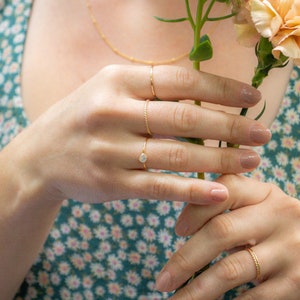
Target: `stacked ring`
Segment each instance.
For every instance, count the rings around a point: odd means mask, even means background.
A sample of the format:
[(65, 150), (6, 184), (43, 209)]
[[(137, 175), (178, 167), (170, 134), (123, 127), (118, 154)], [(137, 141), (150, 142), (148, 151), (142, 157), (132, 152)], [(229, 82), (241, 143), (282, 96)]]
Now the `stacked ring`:
[(143, 164), (143, 167), (145, 171), (147, 168), (146, 163), (148, 158), (146, 153), (146, 149), (147, 143), (149, 138), (147, 137), (144, 143), (143, 147), (142, 152), (139, 157), (139, 162)]
[[(148, 107), (150, 100), (148, 99), (145, 101), (143, 114), (144, 118), (145, 125), (148, 136), (145, 141), (143, 147), (142, 151), (139, 157), (139, 162), (143, 164), (144, 171), (145, 170), (147, 169), (146, 163), (148, 158), (146, 152), (146, 148), (149, 137), (150, 136), (152, 136), (152, 133), (149, 126), (148, 113)], [(151, 65), (150, 68), (150, 84), (152, 95), (154, 99), (158, 99), (157, 98), (154, 85), (153, 74), (153, 65)]]
[(144, 107), (144, 117), (145, 125), (147, 132), (149, 136), (152, 136), (152, 133), (149, 126), (148, 117), (148, 105), (150, 100), (148, 98), (145, 102)]
[(153, 65), (151, 65), (150, 68), (150, 81), (151, 91), (154, 99), (158, 99), (157, 98), (154, 86), (153, 71)]
[(261, 275), (261, 268), (258, 258), (256, 254), (252, 248), (246, 248), (246, 249), (251, 256), (254, 262), (256, 270), (256, 278), (254, 279), (259, 279)]

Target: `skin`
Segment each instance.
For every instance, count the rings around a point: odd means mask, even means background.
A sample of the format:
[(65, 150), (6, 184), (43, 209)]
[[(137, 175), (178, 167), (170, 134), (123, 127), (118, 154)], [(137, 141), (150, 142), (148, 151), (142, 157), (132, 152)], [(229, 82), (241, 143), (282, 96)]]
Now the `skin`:
[[(120, 64), (131, 65), (129, 62), (114, 54), (101, 39), (93, 26), (85, 6), (85, 0), (70, 1), (66, 0), (35, 0), (33, 7), (26, 42), (22, 70), (22, 89), (23, 101), (27, 115), (32, 121), (59, 100), (64, 98), (96, 74), (105, 66), (113, 64)], [(123, 1), (117, 0), (91, 0), (98, 22), (109, 39), (118, 49), (131, 56), (153, 60), (168, 59), (189, 51), (193, 41), (193, 34), (188, 22), (167, 24), (158, 21), (152, 16), (159, 16), (167, 18), (179, 18), (186, 15), (184, 1), (180, 0)], [(210, 73), (244, 82), (250, 83), (256, 63), (256, 59), (253, 48), (247, 48), (237, 43), (232, 19), (220, 22), (210, 22), (206, 24), (203, 33), (209, 33), (214, 49), (214, 56), (212, 60), (201, 63), (201, 70)], [(260, 121), (268, 127), (277, 113), (285, 91), (292, 65), (283, 69), (273, 70), (260, 89), (264, 101), (267, 101), (267, 109)], [(204, 101), (203, 106), (238, 114), (240, 110), (235, 107), (225, 107), (209, 103)], [(211, 16), (218, 16), (230, 13), (230, 9), (226, 10), (223, 4), (217, 3)], [(252, 118), (258, 115), (262, 108), (264, 102), (260, 102), (248, 112), (248, 116)], [(192, 70), (192, 62), (187, 58), (174, 64)], [(195, 12), (197, 0), (190, 0), (191, 9)]]
[[(72, 198), (84, 202), (95, 203), (135, 197), (174, 201), (178, 200), (196, 204), (218, 203), (228, 198), (228, 190), (223, 184), (206, 182), (170, 175), (145, 172), (138, 159), (145, 141), (146, 131), (143, 115), (145, 100), (152, 97), (149, 78), (149, 67), (135, 66), (115, 55), (103, 43), (95, 32), (82, 1), (58, 0), (35, 0), (31, 16), (23, 60), (21, 82), (23, 103), (31, 125), (10, 142), (0, 153), (0, 183), (5, 189), (0, 189), (0, 241), (7, 246), (0, 248), (0, 288), (2, 297), (9, 300), (15, 293), (41, 248), (64, 198)], [(164, 139), (152, 138), (147, 142), (148, 167), (179, 171), (244, 172), (255, 168), (259, 162), (259, 157), (253, 150), (231, 149), (214, 149), (180, 143), (165, 138), (171, 136), (191, 136), (214, 140), (223, 140), (250, 146), (262, 145), (270, 139), (270, 133), (263, 124), (267, 124), (268, 119), (257, 122), (222, 112), (228, 105), (235, 113), (245, 106), (250, 107), (260, 102), (258, 110), (261, 106), (261, 94), (240, 81), (250, 82), (251, 73), (239, 71), (253, 68), (253, 59), (243, 60), (251, 51), (222, 42), (222, 57), (216, 56), (216, 65), (204, 64), (202, 70), (224, 75), (234, 79), (228, 79), (206, 73), (193, 71), (189, 59), (179, 62), (177, 67), (162, 66), (154, 68), (154, 82), (157, 95), (164, 101), (149, 103), (148, 112), (151, 131)], [(117, 41), (124, 46), (124, 51), (133, 55), (143, 54), (154, 59), (167, 58), (186, 51), (191, 39), (190, 30), (186, 24), (178, 24), (176, 30), (153, 20), (153, 15), (172, 17), (181, 17), (184, 8), (182, 0), (172, 0), (172, 7), (168, 0), (136, 1), (112, 1), (92, 1), (99, 19), (103, 21), (104, 28), (113, 41)], [(275, 115), (289, 74), (287, 70), (285, 80), (273, 81), (266, 88), (271, 94), (275, 83), (278, 88), (277, 100), (267, 93), (265, 97), (273, 100), (270, 111)], [(242, 62), (241, 68), (229, 68), (225, 62), (226, 54), (225, 44), (234, 49), (233, 58)], [(201, 100), (204, 106), (196, 107), (188, 103), (179, 103), (173, 100)], [(129, 37), (120, 33), (125, 24), (132, 33)], [(144, 31), (136, 30), (143, 19)], [(141, 44), (135, 48), (136, 41)]]
[[(179, 299), (189, 300), (194, 299), (204, 299), (211, 300), (216, 299), (227, 291), (244, 283), (254, 280), (256, 276), (256, 268), (253, 260), (245, 247), (251, 247), (257, 255), (261, 269), (261, 275), (254, 288), (241, 295), (235, 299), (268, 299), (272, 294), (272, 299), (279, 300), (295, 300), (299, 298), (300, 286), (300, 255), (298, 250), (300, 239), (300, 207), (299, 200), (289, 196), (273, 184), (264, 183), (238, 175), (226, 175), (219, 178), (218, 182), (225, 184), (228, 188), (230, 196), (227, 201), (215, 206), (204, 206), (188, 205), (179, 218), (176, 228), (177, 234), (185, 236), (193, 234), (192, 238), (174, 255), (163, 269), (166, 273), (158, 275), (157, 288), (162, 291), (172, 291), (188, 279), (195, 271), (199, 270), (212, 260), (222, 251), (229, 251), (230, 255), (220, 261), (199, 276), (189, 285), (182, 289), (171, 298), (172, 300)], [(231, 210), (224, 214), (224, 210)]]
[[(1, 173), (0, 180), (6, 188), (0, 190), (0, 238), (7, 246), (0, 249), (0, 287), (7, 299), (12, 297), (31, 265), (45, 239), (63, 199), (72, 198), (83, 202), (96, 203), (126, 198), (163, 199), (199, 204), (214, 203), (226, 200), (228, 193), (224, 186), (216, 183), (184, 178), (178, 176), (146, 172), (138, 159), (146, 134), (143, 114), (145, 99), (152, 97), (148, 79), (150, 67), (136, 67), (110, 66), (103, 69), (94, 77), (67, 97), (56, 103), (20, 134), (0, 152)], [(159, 101), (148, 107), (152, 133), (162, 136), (182, 136), (215, 138), (248, 145), (257, 145), (268, 141), (271, 133), (259, 122), (236, 116), (195, 106), (190, 104), (167, 101)], [(150, 139), (147, 145), (148, 167), (184, 171), (244, 172), (257, 166), (260, 157), (252, 150), (242, 149), (216, 149), (211, 151), (204, 147), (166, 139)], [(231, 105), (256, 103), (260, 98), (260, 94), (246, 84), (206, 74), (175, 67), (162, 66), (155, 69), (157, 93), (162, 100), (179, 99), (199, 99), (204, 97), (208, 101)], [(166, 160), (157, 160), (153, 157), (171, 157)], [(209, 131), (214, 125), (223, 130)], [(158, 110), (164, 118), (159, 118)], [(13, 156), (14, 164), (10, 163)]]

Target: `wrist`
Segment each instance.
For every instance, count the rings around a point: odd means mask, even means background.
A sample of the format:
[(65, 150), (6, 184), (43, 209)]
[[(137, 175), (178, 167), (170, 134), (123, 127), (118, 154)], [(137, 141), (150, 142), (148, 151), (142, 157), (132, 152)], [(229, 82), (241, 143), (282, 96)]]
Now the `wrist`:
[(37, 176), (32, 176), (32, 169), (25, 168), (26, 165), (24, 161), (20, 162), (20, 157), (15, 149), (23, 149), (10, 144), (0, 152), (0, 180), (1, 184), (0, 193), (0, 231), (1, 243), (6, 246), (0, 249), (0, 263), (5, 274), (0, 271), (0, 289), (8, 300), (17, 290), (45, 241), (49, 233), (51, 227), (61, 206), (62, 201), (57, 199), (52, 199), (45, 192), (45, 186), (43, 180)]
[(56, 206), (62, 203), (63, 197), (51, 191), (47, 186), (49, 186), (43, 175), (42, 169), (39, 167), (37, 154), (31, 151), (26, 151), (26, 147), (20, 147), (20, 143), (14, 140), (3, 149), (0, 153), (0, 163), (1, 167), (0, 174), (0, 180), (3, 184), (1, 193), (5, 193), (4, 197), (0, 197), (4, 199), (9, 199), (9, 201), (12, 205), (16, 205), (20, 202), (29, 202), (46, 207)]

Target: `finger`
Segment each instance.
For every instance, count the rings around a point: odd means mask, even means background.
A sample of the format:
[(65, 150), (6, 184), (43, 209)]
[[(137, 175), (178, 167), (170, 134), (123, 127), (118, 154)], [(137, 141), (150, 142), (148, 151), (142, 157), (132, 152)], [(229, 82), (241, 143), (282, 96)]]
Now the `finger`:
[[(194, 205), (187, 205), (179, 217), (176, 226), (176, 232), (178, 235), (187, 236), (192, 234), (201, 228), (209, 220), (213, 217), (224, 212), (224, 211), (237, 209), (241, 207), (253, 205), (264, 201), (271, 192), (272, 189), (270, 184), (266, 183), (262, 183), (250, 178), (239, 175), (224, 175), (216, 180), (227, 187), (229, 192), (229, 197), (227, 201), (216, 206), (212, 206), (198, 207)], [(255, 190), (255, 193), (250, 192)]]
[[(142, 103), (140, 101), (134, 105), (139, 107), (134, 111), (140, 111), (138, 118), (132, 118), (127, 122), (133, 131), (140, 127), (140, 133), (147, 133), (145, 123), (146, 120), (153, 134), (183, 137), (190, 137), (225, 141), (237, 144), (254, 146), (261, 145), (269, 141), (271, 134), (269, 129), (259, 122), (243, 117), (203, 108), (189, 103), (181, 103), (154, 101), (147, 103)], [(139, 124), (135, 124), (131, 120), (137, 119)], [(147, 104), (147, 110), (144, 109)]]
[[(107, 163), (108, 152), (111, 160), (111, 163), (119, 168), (130, 169), (141, 169), (145, 168), (175, 171), (180, 172), (203, 172), (226, 173), (237, 173), (246, 172), (251, 170), (258, 166), (260, 159), (259, 155), (254, 151), (250, 149), (222, 148), (206, 147), (184, 142), (168, 139), (160, 139), (144, 137), (137, 137), (124, 133), (124, 136), (120, 136), (120, 145), (116, 144), (100, 142), (94, 142), (92, 150), (95, 161), (100, 165)], [(145, 162), (141, 161), (141, 156), (144, 156)], [(122, 142), (125, 137), (126, 142)]]
[(148, 133), (148, 129), (154, 134), (164, 136), (173, 136), (191, 138), (198, 138), (225, 141), (236, 144), (254, 146), (261, 145), (269, 141), (271, 134), (269, 129), (259, 122), (248, 118), (229, 114), (222, 112), (203, 108), (193, 104), (177, 102), (163, 101), (134, 101), (125, 97), (123, 100), (113, 101), (109, 101), (105, 106), (98, 109), (92, 106), (90, 111), (85, 114), (89, 116), (89, 124), (93, 124), (94, 131), (101, 130), (109, 125), (108, 131), (112, 132), (115, 126), (118, 130), (122, 129), (125, 133), (126, 130), (136, 134), (144, 135)]
[[(275, 189), (279, 191), (275, 186), (269, 183), (260, 182), (255, 179), (250, 178), (245, 176), (237, 175), (223, 175), (218, 178), (217, 181), (227, 186), (230, 192), (230, 200), (231, 204), (230, 209), (236, 209), (244, 206), (246, 200), (246, 205), (256, 204), (261, 202), (269, 196)], [(255, 190), (255, 194), (250, 192)]]
[(205, 204), (223, 201), (228, 197), (227, 188), (220, 184), (208, 181), (200, 180), (193, 178), (187, 178), (175, 175), (159, 173), (154, 173), (134, 170), (122, 175), (126, 180), (123, 180), (119, 185), (124, 187), (124, 195), (120, 195), (120, 200), (127, 195), (128, 199), (128, 191), (132, 191), (129, 198), (139, 198), (146, 199), (165, 200), (198, 204)]
[[(146, 164), (148, 168), (177, 171), (196, 172), (232, 173), (237, 173), (246, 172), (253, 169), (258, 166), (260, 159), (259, 155), (252, 150), (246, 150), (230, 148), (212, 148), (171, 140), (167, 140), (147, 138), (147, 142), (145, 145), (145, 138), (136, 143), (136, 149), (139, 149), (134, 160), (133, 156), (131, 159), (123, 161), (127, 166), (136, 169), (142, 167), (141, 162), (137, 159), (143, 153), (146, 157)], [(132, 152), (128, 145), (128, 153)], [(131, 144), (131, 150), (132, 148), (134, 144)]]
[[(245, 107), (250, 107), (257, 103), (261, 98), (260, 92), (249, 85), (234, 80), (176, 66), (157, 66), (153, 68), (153, 82), (157, 97), (163, 100), (183, 100), (188, 99), (216, 103), (228, 106)], [(142, 99), (153, 98), (150, 81), (150, 67), (141, 67), (115, 66), (111, 72), (117, 77), (118, 81), (123, 81), (126, 88), (130, 94)]]
[[(188, 279), (197, 271), (214, 259), (223, 251), (227, 249), (232, 249), (241, 245), (256, 244), (266, 239), (271, 233), (273, 227), (266, 223), (257, 222), (253, 224), (253, 222), (245, 222), (245, 219), (252, 220), (256, 220), (261, 211), (260, 207), (246, 207), (235, 211), (217, 216), (210, 221), (199, 231), (180, 249), (176, 252), (163, 269), (168, 274), (169, 278), (168, 282), (159, 283), (159, 286), (164, 287), (163, 291), (175, 289)], [(266, 216), (261, 216), (261, 218), (267, 219)]]
[(297, 281), (295, 281), (286, 274), (281, 273), (271, 279), (264, 282), (256, 287), (245, 292), (241, 295), (234, 299), (238, 300), (261, 299), (267, 299), (278, 300), (298, 300), (300, 292), (299, 281), (299, 276)]
[[(226, 292), (234, 288), (243, 284), (254, 280), (256, 276), (256, 267), (251, 256), (246, 249), (227, 256), (219, 261), (193, 280), (191, 283), (182, 289), (171, 298), (172, 300), (181, 299), (198, 299), (215, 300)], [(275, 271), (274, 267), (276, 267), (276, 271), (280, 271), (281, 263), (278, 263), (276, 252), (269, 253), (266, 249), (270, 249), (270, 245), (259, 246), (261, 245), (252, 248), (259, 258), (259, 263), (265, 277)], [(258, 297), (252, 299), (265, 299), (268, 297)], [(265, 294), (265, 296), (270, 295), (270, 289), (269, 294)]]

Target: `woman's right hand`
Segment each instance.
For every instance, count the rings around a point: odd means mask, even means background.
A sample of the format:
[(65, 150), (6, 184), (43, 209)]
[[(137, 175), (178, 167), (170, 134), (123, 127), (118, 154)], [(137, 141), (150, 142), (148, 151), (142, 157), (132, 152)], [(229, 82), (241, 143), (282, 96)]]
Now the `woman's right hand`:
[[(118, 199), (137, 198), (164, 199), (182, 201), (199, 204), (206, 204), (225, 200), (227, 196), (227, 189), (222, 184), (162, 173), (146, 171), (139, 160), (147, 135), (144, 116), (145, 100), (153, 98), (150, 85), (149, 67), (127, 66), (107, 66), (73, 93), (53, 106), (28, 127), (3, 150), (13, 155), (16, 168), (23, 186), (35, 189), (42, 199), (58, 199), (71, 198), (84, 202), (96, 203)], [(270, 137), (270, 132), (258, 122), (246, 118), (204, 108), (188, 103), (177, 102), (173, 100), (196, 100), (229, 106), (248, 107), (255, 105), (260, 99), (261, 94), (246, 84), (208, 74), (173, 66), (156, 66), (154, 70), (154, 82), (156, 93), (161, 101), (149, 101), (147, 110), (149, 126), (154, 136), (148, 139), (145, 151), (148, 157), (147, 168), (186, 172), (203, 172), (236, 173), (248, 171), (256, 167), (259, 162), (259, 157), (254, 151), (230, 148), (211, 148), (173, 140), (167, 137), (173, 136), (220, 140), (238, 144), (254, 146), (266, 143)]]

